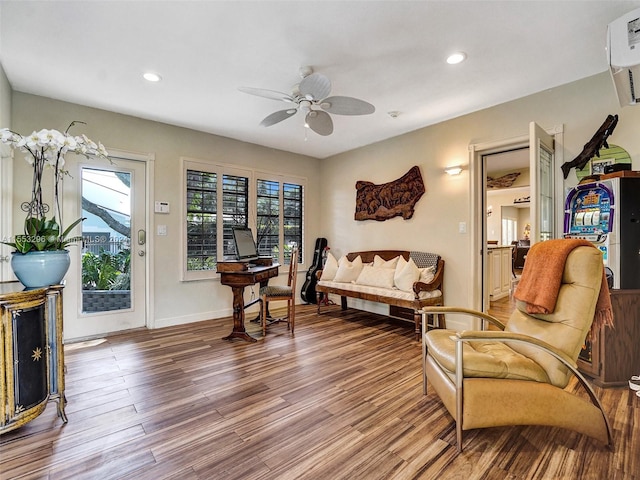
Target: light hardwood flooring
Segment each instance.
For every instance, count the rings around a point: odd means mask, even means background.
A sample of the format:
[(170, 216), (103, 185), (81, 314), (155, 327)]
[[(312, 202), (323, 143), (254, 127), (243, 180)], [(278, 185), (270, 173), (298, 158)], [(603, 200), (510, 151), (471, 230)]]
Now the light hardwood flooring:
[(229, 318), (176, 327), (128, 332), (98, 341), (66, 346), (68, 424), (62, 426), (53, 403), (35, 420), (17, 430), (0, 436), (0, 478), (5, 479), (277, 479), (594, 479), (640, 479), (640, 399), (627, 388), (597, 389), (614, 429), (615, 448), (612, 452), (596, 441), (570, 431), (538, 426), (494, 428), (465, 432), (464, 453), (456, 453), (454, 422), (433, 391), (423, 397), (421, 379), (421, 346), (414, 339), (412, 324), (358, 311), (329, 307), (318, 317), (313, 306), (297, 306), (295, 338), (290, 336), (282, 324), (272, 326), (266, 340), (254, 344), (220, 339), (232, 330)]
[(515, 309), (515, 300), (513, 295), (509, 295), (498, 300), (490, 302), (488, 313), (496, 318), (506, 324), (507, 321), (511, 314)]

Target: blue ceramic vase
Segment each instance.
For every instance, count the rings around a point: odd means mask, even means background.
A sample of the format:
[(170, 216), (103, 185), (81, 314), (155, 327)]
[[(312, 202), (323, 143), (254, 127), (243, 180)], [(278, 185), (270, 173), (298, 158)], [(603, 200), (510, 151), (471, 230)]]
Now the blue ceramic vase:
[(15, 275), (22, 284), (28, 288), (36, 288), (60, 284), (70, 265), (70, 258), (68, 250), (55, 250), (51, 251), (34, 251), (23, 254), (16, 252), (12, 253), (11, 265)]

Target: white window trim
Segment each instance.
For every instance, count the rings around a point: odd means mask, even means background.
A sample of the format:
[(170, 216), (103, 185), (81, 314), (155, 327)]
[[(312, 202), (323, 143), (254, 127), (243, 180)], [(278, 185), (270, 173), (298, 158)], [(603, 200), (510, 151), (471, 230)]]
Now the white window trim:
[[(13, 233), (12, 219), (13, 173), (13, 167), (14, 151), (6, 144), (0, 142), (0, 236), (3, 240), (11, 237)], [(0, 244), (0, 281), (7, 281), (16, 279), (10, 266), (10, 253), (11, 249), (8, 245)]]

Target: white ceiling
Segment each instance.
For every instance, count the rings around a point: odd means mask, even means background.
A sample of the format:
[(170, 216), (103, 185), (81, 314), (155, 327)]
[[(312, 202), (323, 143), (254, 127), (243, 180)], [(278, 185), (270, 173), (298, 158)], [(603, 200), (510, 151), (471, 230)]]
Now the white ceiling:
[(486, 156), (486, 173), (492, 175), (500, 172), (502, 173), (528, 169), (530, 164), (530, 153), (529, 148), (522, 148), (518, 149), (492, 154)]
[[(606, 70), (605, 37), (607, 23), (640, 6), (640, 1), (352, 1), (58, 1), (0, 0), (0, 61), (14, 90), (127, 114), (319, 158), (323, 158), (602, 72)], [(327, 138), (305, 130), (301, 113), (271, 127), (259, 127), (259, 122), (270, 113), (287, 108), (287, 104), (239, 92), (239, 85), (288, 92), (300, 80), (298, 69), (306, 64), (331, 78), (334, 95), (354, 96), (374, 104), (377, 112), (366, 116), (333, 116), (335, 132)], [(445, 64), (446, 55), (458, 49), (468, 53), (468, 61), (455, 66)], [(142, 79), (143, 71), (158, 72), (164, 80), (154, 85)], [(400, 112), (396, 119), (388, 115), (391, 110)]]

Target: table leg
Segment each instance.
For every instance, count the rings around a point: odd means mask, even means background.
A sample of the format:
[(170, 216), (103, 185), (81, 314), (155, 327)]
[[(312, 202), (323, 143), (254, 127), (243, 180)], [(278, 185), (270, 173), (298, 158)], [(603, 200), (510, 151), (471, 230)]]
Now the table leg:
[(229, 340), (235, 338), (239, 338), (246, 341), (257, 342), (257, 339), (251, 336), (246, 332), (244, 324), (245, 319), (244, 308), (244, 286), (232, 286), (233, 298), (233, 319), (234, 323), (232, 332), (227, 336), (222, 339)]

